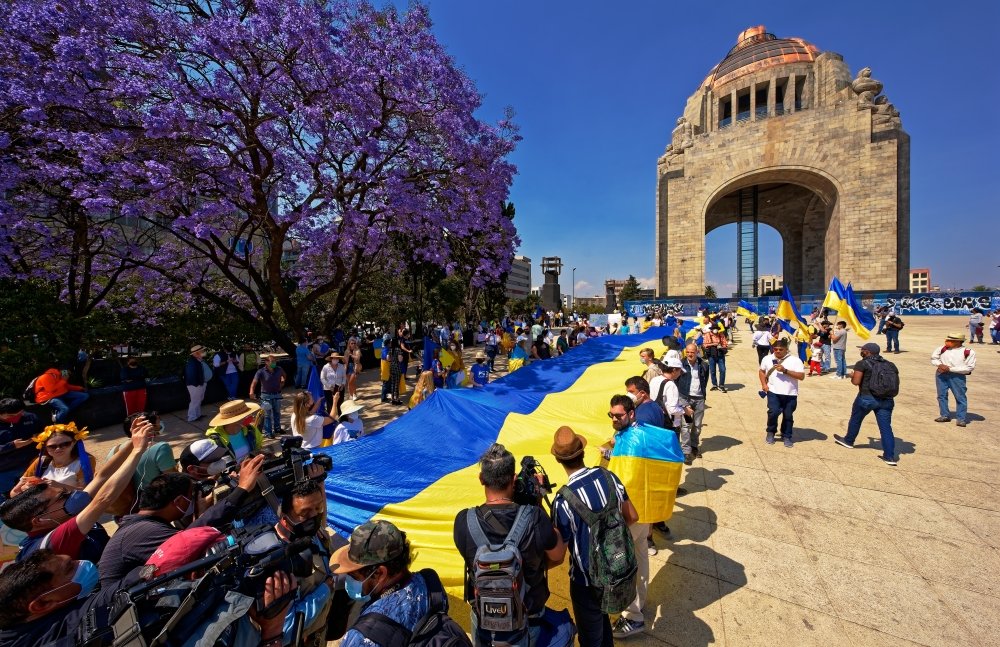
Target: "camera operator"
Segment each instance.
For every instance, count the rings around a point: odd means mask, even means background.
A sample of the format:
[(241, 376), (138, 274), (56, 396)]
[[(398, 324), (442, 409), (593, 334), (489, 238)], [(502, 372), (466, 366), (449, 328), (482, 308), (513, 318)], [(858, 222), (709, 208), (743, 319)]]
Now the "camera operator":
[[(98, 573), (92, 562), (72, 559), (48, 550), (39, 550), (25, 561), (11, 566), (0, 573), (0, 643), (6, 647), (72, 647), (78, 644), (77, 631), (93, 617), (100, 624), (103, 613), (91, 613), (109, 606), (116, 592), (138, 580), (134, 574), (104, 586), (94, 594)], [(259, 647), (281, 647), (284, 613), (279, 612), (271, 618), (253, 617), (259, 629)], [(263, 601), (265, 608), (294, 590), (294, 581), (281, 571), (266, 579)]]
[(287, 543), (311, 538), (313, 572), (309, 576), (296, 576), (298, 592), (286, 615), (284, 630), (285, 644), (292, 644), (295, 615), (301, 611), (304, 615), (302, 630), (303, 645), (324, 645), (326, 640), (328, 615), (330, 611), (335, 587), (332, 572), (329, 565), (332, 552), (331, 539), (325, 528), (326, 510), (326, 497), (322, 482), (310, 479), (297, 482), (281, 503), (281, 517), (274, 529), (281, 540)]
[(21, 543), (17, 561), (23, 561), (38, 549), (47, 549), (73, 559), (82, 558), (97, 562), (109, 540), (107, 532), (97, 522), (128, 486), (142, 457), (150, 442), (152, 426), (144, 420), (137, 420), (133, 422), (131, 443), (106, 463), (83, 490), (72, 490), (55, 483), (40, 480), (19, 494), (0, 505), (0, 519), (5, 525), (29, 534)]
[[(472, 638), (476, 646), (502, 642), (523, 647), (534, 646), (541, 630), (536, 620), (543, 614), (549, 593), (545, 570), (563, 562), (566, 546), (540, 505), (521, 505), (514, 502), (515, 482), (515, 460), (513, 454), (499, 443), (494, 443), (481, 457), (479, 479), (485, 490), (484, 505), (460, 511), (456, 516), (453, 533), (455, 545), (464, 558), (466, 569), (465, 600), (473, 604), (472, 621)], [(473, 583), (474, 564), (477, 550), (487, 542), (476, 542), (469, 526), (478, 527), (491, 545), (502, 544), (512, 529), (520, 515), (529, 515), (527, 529), (516, 543), (523, 561), (524, 603), (527, 626), (508, 632), (494, 632), (479, 630)]]
[[(224, 476), (232, 462), (231, 454), (223, 447), (217, 445), (209, 439), (201, 439), (191, 444), (182, 451), (179, 459), (181, 471), (196, 481), (196, 497), (194, 519), (200, 518), (206, 511), (219, 502), (216, 496), (217, 481)], [(226, 519), (246, 519), (256, 514), (266, 505), (266, 501), (258, 494), (253, 494), (266, 457), (263, 453), (243, 460), (238, 472), (234, 468), (228, 482), (236, 481), (236, 486), (221, 494), (223, 505), (222, 516)]]

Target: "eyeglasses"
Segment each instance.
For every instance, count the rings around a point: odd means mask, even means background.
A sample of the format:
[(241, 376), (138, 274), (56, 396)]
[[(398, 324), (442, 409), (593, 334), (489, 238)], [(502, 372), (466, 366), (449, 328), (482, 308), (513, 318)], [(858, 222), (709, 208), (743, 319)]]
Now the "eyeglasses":
[(610, 412), (607, 414), (609, 418), (613, 419), (617, 419), (627, 417), (628, 413), (622, 413), (620, 414), (616, 413)]
[(64, 443), (52, 444), (46, 445), (46, 449), (52, 451), (64, 450), (68, 448), (74, 443), (70, 442), (66, 442)]

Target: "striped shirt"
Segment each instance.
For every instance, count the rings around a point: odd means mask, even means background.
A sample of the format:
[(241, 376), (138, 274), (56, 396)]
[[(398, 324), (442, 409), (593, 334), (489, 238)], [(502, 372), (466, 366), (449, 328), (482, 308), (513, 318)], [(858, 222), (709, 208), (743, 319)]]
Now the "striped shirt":
[[(552, 507), (556, 526), (570, 550), (571, 555), (569, 576), (572, 581), (585, 586), (589, 585), (587, 576), (590, 554), (590, 529), (562, 496), (557, 494)], [(567, 485), (591, 510), (600, 511), (607, 504), (608, 498), (605, 479), (601, 477), (601, 470), (595, 467), (579, 470), (571, 475)], [(629, 500), (624, 486), (616, 475), (608, 471), (616, 489), (619, 501)]]

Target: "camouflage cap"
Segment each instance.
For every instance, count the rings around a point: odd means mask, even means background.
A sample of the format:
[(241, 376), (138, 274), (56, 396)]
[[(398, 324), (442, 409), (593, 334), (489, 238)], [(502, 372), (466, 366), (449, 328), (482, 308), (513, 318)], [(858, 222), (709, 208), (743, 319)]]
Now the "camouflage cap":
[(334, 553), (331, 559), (335, 574), (344, 574), (354, 572), (365, 566), (383, 564), (401, 555), (406, 549), (405, 535), (389, 521), (379, 520), (366, 522), (353, 531), (348, 545), (343, 546)]

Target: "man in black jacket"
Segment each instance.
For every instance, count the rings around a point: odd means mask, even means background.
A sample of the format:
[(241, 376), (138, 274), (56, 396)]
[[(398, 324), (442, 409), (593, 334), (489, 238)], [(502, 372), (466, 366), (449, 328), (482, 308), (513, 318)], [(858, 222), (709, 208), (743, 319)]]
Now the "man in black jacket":
[(690, 466), (697, 455), (705, 409), (706, 387), (709, 377), (708, 364), (698, 356), (698, 346), (694, 343), (689, 343), (685, 348), (681, 364), (683, 371), (676, 381), (679, 393), (679, 400), (684, 409), (684, 414), (680, 437), (680, 444), (685, 457), (685, 463)]

